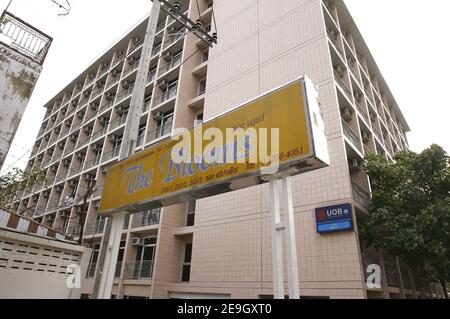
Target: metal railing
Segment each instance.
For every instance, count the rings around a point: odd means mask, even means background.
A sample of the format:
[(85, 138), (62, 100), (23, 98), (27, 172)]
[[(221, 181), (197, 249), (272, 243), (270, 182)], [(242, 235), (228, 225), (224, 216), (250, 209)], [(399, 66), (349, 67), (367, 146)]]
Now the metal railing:
[(96, 166), (100, 164), (101, 158), (102, 157), (98, 156), (86, 162), (85, 166), (85, 170), (89, 169)]
[(87, 145), (87, 143), (88, 145), (91, 139), (91, 136), (90, 136), (88, 137), (87, 137), (77, 143), (76, 149), (82, 148), (83, 147)]
[(140, 59), (136, 60), (132, 66), (123, 72), (123, 77), (124, 77), (135, 71), (139, 66), (139, 60)]
[(337, 81), (339, 85), (342, 89), (346, 95), (349, 99), (351, 102), (352, 100), (352, 98), (350, 90), (343, 80), (335, 70), (334, 72), (336, 83)]
[(157, 97), (155, 97), (155, 105), (158, 105), (163, 103), (166, 101), (175, 97), (177, 93), (178, 86), (176, 86), (174, 87), (169, 89), (159, 96)]
[(397, 269), (397, 268), (394, 263), (386, 262), (385, 263), (385, 269), (388, 286), (393, 287), (400, 287), (400, 282), (399, 275)]
[(152, 141), (158, 139), (171, 133), (172, 131), (172, 129), (173, 121), (169, 121), (153, 130), (148, 132), (147, 137), (148, 137), (148, 141)]
[(115, 158), (119, 156), (120, 152), (120, 147), (116, 147), (111, 151), (109, 152), (104, 154), (102, 158), (102, 163), (103, 163), (110, 160)]
[(6, 11), (0, 16), (1, 19), (0, 24), (0, 39), (4, 36), (7, 40), (1, 42), (5, 42), (11, 47), (27, 57), (31, 58), (39, 64), (42, 65), (52, 42), (52, 38), (27, 23), (21, 19)]
[(64, 156), (63, 154), (64, 157), (69, 154), (73, 152), (75, 149), (75, 143), (74, 145), (68, 146), (66, 148), (64, 152)]
[(369, 117), (367, 113), (364, 109), (362, 105), (361, 106), (361, 102), (355, 99), (355, 103), (357, 107), (357, 108), (363, 117), (367, 122), (368, 124), (369, 122)]
[(104, 230), (106, 224), (106, 220), (104, 219), (101, 220), (96, 222), (92, 224), (87, 224), (85, 227), (85, 234), (86, 236), (93, 235), (102, 234)]
[(361, 151), (361, 144), (360, 140), (356, 134), (351, 128), (345, 121), (342, 121), (343, 124), (344, 134), (352, 143), (357, 149)]
[(167, 48), (168, 47), (182, 38), (186, 35), (186, 32), (182, 31), (180, 31), (173, 34), (169, 35), (168, 35), (167, 39), (165, 43), (165, 47)]
[(155, 209), (147, 212), (140, 213), (133, 215), (133, 219), (132, 228), (137, 228), (149, 226), (154, 225), (158, 225), (160, 220), (160, 214), (161, 210), (159, 209)]
[(353, 197), (355, 201), (364, 207), (368, 209), (370, 206), (371, 197), (369, 192), (361, 187), (355, 183), (352, 183), (352, 187)]
[(117, 118), (110, 123), (110, 130), (113, 130), (125, 124), (127, 120), (128, 116), (128, 112), (126, 115), (122, 115), (121, 117)]
[(149, 83), (153, 82), (156, 78), (156, 70), (154, 70), (150, 72), (148, 76), (148, 83)]
[(93, 141), (98, 138), (104, 135), (107, 131), (107, 127), (105, 125), (105, 127), (99, 130), (94, 133), (93, 133), (92, 137), (92, 141)]
[(179, 56), (179, 57), (173, 60), (164, 66), (160, 68), (160, 74), (164, 74), (173, 69), (177, 67), (181, 64), (181, 56)]
[(162, 46), (160, 43), (159, 45), (154, 48), (153, 47), (152, 53), (152, 57), (158, 54), (159, 53), (160, 53)]
[(55, 181), (55, 183), (58, 183), (64, 181), (67, 177), (68, 173), (67, 171), (65, 172), (60, 174), (56, 176)]
[(153, 261), (149, 260), (148, 261), (132, 262), (127, 262), (125, 263), (125, 267), (123, 271), (125, 280), (126, 279), (152, 279)]
[(83, 168), (83, 164), (80, 165), (70, 170), (69, 178), (70, 177), (71, 177), (80, 173), (81, 173), (81, 172)]
[(115, 104), (120, 102), (121, 101), (125, 99), (133, 94), (134, 86), (134, 84), (133, 83), (130, 87), (126, 89), (119, 92), (115, 98)]

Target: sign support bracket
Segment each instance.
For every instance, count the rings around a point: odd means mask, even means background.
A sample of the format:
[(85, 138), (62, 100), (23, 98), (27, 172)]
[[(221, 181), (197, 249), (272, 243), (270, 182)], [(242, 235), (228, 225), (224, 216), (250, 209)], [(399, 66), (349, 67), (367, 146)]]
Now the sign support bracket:
[[(282, 248), (283, 244), (282, 231), (285, 231), (285, 236), (287, 259), (289, 299), (300, 299), (299, 278), (295, 225), (293, 199), (292, 186), (292, 178), (289, 174), (280, 178), (276, 178), (270, 181), (269, 187), (270, 189), (270, 204), (272, 219), (272, 251), (273, 273), (273, 279), (274, 299), (284, 299), (284, 282), (283, 259)], [(282, 187), (282, 196), (284, 211), (284, 223), (281, 222), (280, 205), (280, 180)]]

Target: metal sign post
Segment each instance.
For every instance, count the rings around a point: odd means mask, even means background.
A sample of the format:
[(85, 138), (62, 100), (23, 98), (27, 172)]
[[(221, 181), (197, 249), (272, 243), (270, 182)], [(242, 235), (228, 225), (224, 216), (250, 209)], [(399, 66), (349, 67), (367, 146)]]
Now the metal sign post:
[[(142, 106), (144, 102), (145, 91), (151, 60), (152, 53), (161, 7), (160, 1), (153, 1), (153, 5), (147, 29), (141, 58), (137, 74), (136, 82), (130, 106), (129, 115), (126, 127), (120, 154), (119, 161), (123, 160), (134, 154), (138, 135), (140, 118), (142, 114)], [(97, 269), (93, 295), (97, 299), (111, 299), (116, 263), (118, 257), (123, 227), (127, 212), (122, 212), (111, 217), (105, 228), (99, 260)]]
[(297, 250), (294, 213), (292, 190), (292, 178), (289, 174), (281, 178), (282, 188), (283, 194), (282, 194), (284, 213), (284, 223), (280, 220), (280, 179), (276, 178), (270, 181), (270, 203), (272, 218), (272, 244), (273, 278), (274, 299), (284, 299), (284, 281), (282, 244), (282, 231), (285, 231), (285, 235), (288, 271), (288, 286), (290, 299), (300, 299), (299, 280), (299, 275), (297, 255)]

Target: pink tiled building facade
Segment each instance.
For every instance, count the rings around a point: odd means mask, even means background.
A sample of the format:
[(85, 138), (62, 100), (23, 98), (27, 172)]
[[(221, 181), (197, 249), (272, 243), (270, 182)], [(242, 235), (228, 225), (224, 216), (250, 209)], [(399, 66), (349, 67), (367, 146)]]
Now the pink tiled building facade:
[[(191, 33), (186, 34), (182, 25), (162, 12), (159, 19), (140, 127), (137, 152), (169, 138), (175, 128), (190, 128), (238, 105), (304, 75), (309, 76), (317, 87), (326, 127), (331, 167), (295, 177), (293, 183), (300, 294), (302, 298), (412, 298), (431, 293), (432, 288), (421, 281), (401, 259), (366, 247), (358, 233), (358, 221), (368, 215), (371, 187), (361, 164), (364, 154), (375, 152), (392, 160), (395, 153), (408, 149), (408, 125), (343, 1), (301, 0), (250, 0), (240, 1), (218, 0), (198, 0), (203, 24), (215, 30), (212, 6), (217, 25), (218, 43), (211, 49)], [(268, 184), (192, 202), (129, 216), (124, 226), (113, 294), (117, 298), (269, 298), (273, 297), (271, 226)], [(80, 234), (75, 203), (86, 191), (90, 180), (96, 179), (98, 188), (91, 199), (84, 231), (85, 242), (94, 249), (83, 291), (86, 296), (91, 295), (105, 220), (97, 216), (106, 169), (117, 162), (148, 18), (136, 24), (127, 35), (116, 42), (104, 54), (45, 105), (48, 110), (39, 133), (28, 167), (41, 167), (48, 171), (49, 182), (30, 188), (12, 200), (12, 208), (77, 238)], [(315, 209), (350, 203), (354, 216), (354, 230), (325, 234), (317, 233)], [(380, 287), (374, 288), (367, 285), (369, 265), (379, 265), (381, 278)], [(196, 21), (199, 17), (196, 0), (182, 0), (180, 9)]]

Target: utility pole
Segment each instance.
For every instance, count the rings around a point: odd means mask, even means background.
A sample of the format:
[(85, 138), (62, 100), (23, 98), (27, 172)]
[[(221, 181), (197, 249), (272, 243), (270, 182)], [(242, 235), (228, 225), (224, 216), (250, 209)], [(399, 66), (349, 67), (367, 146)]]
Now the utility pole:
[[(155, 1), (152, 0), (153, 4), (146, 32), (143, 49), (137, 73), (137, 77), (130, 106), (129, 115), (127, 122), (119, 159), (119, 161), (126, 159), (135, 153), (136, 143), (138, 136), (140, 118), (142, 114), (142, 107), (144, 102), (145, 92), (152, 54), (159, 16), (161, 9), (161, 4), (159, 0)], [(112, 293), (114, 274), (120, 246), (121, 235), (125, 219), (128, 212), (121, 212), (107, 219), (104, 234), (102, 240), (98, 263), (95, 278), (93, 297), (95, 299), (110, 299)]]
[(89, 184), (88, 190), (86, 192), (83, 197), (83, 203), (80, 207), (79, 220), (80, 232), (79, 236), (78, 245), (83, 245), (84, 227), (85, 222), (86, 220), (87, 212), (89, 205), (88, 201), (89, 199), (95, 191), (96, 189), (96, 180), (92, 180)]

